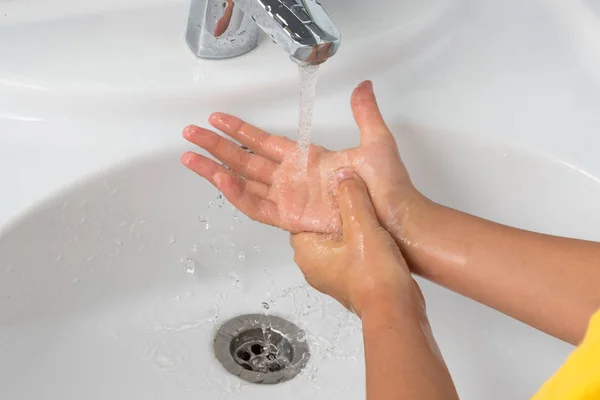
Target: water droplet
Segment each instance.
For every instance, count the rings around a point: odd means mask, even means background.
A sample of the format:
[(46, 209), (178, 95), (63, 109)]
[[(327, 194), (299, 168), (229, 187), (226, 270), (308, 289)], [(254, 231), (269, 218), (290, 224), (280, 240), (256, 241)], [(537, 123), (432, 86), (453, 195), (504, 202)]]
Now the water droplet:
[(270, 308), (270, 305), (266, 302), (262, 302), (262, 307), (267, 310), (271, 309)]
[(258, 253), (260, 253), (261, 250), (260, 245), (257, 244), (253, 246), (254, 251)]
[(200, 250), (199, 249), (198, 245), (194, 245), (190, 248), (190, 252), (196, 253)]
[(240, 262), (244, 262), (245, 261), (245, 257), (246, 257), (244, 252), (242, 250), (238, 255), (238, 259)]
[(205, 227), (207, 230), (210, 229), (210, 217), (205, 215), (202, 215), (198, 217), (199, 222), (206, 225), (205, 226)]
[(121, 239), (120, 238), (116, 238), (114, 241), (115, 244), (120, 247), (123, 244)]
[(218, 253), (220, 249), (220, 245), (217, 239), (212, 239), (210, 242), (210, 246), (215, 253)]
[(226, 200), (224, 196), (221, 192), (218, 192), (217, 194), (216, 203), (219, 208), (222, 208), (225, 204)]
[(126, 220), (124, 220), (118, 223), (118, 227), (122, 227), (121, 228), (126, 226), (128, 223), (128, 221)]
[(76, 278), (72, 280), (72, 284), (76, 284), (79, 283), (80, 279), (81, 278)]
[(191, 258), (187, 257), (182, 257), (181, 259), (181, 263), (187, 273), (193, 274), (195, 271), (196, 266), (196, 262)]
[(175, 236), (171, 236), (169, 239), (169, 243), (172, 244), (173, 244), (177, 241), (176, 240)]
[(237, 288), (241, 288), (241, 284), (240, 277), (235, 271), (233, 271), (228, 274), (228, 278), (232, 281), (233, 286)]
[(60, 254), (57, 254), (54, 260), (55, 264), (56, 263), (62, 260), (62, 254), (58, 253)]
[(110, 192), (109, 197), (112, 197), (117, 194), (119, 190), (118, 188), (115, 188)]
[(86, 258), (86, 262), (90, 262), (94, 261), (95, 257), (96, 256), (90, 256)]

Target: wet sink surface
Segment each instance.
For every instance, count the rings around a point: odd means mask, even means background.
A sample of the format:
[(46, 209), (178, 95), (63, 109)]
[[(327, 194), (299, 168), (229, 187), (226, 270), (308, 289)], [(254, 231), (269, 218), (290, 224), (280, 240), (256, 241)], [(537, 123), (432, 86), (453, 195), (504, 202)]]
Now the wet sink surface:
[[(115, 169), (82, 183), (40, 206), (3, 233), (0, 243), (4, 269), (0, 271), (0, 352), (4, 355), (0, 364), (4, 395), (12, 399), (35, 399), (50, 391), (55, 398), (153, 397), (202, 398), (264, 398), (265, 394), (297, 399), (364, 398), (364, 371), (360, 322), (335, 302), (307, 287), (293, 262), (286, 233), (253, 222), (238, 213), (214, 189), (177, 164), (179, 152), (168, 152)], [(458, 144), (453, 136), (396, 127), (409, 166), (419, 187), (431, 196), (450, 204), (464, 205), (464, 194), (477, 190), (471, 210), (501, 220), (513, 219), (522, 225), (543, 230), (569, 231), (568, 220), (581, 220), (600, 201), (599, 183), (564, 164), (513, 148), (510, 154), (498, 147), (480, 143)], [(562, 362), (570, 347), (495, 312), (428, 283), (422, 282), (434, 329), (463, 399), (526, 397)], [(219, 325), (236, 316), (262, 312), (283, 317), (306, 330), (312, 358), (305, 370), (292, 381), (273, 386), (251, 385), (227, 374), (213, 356), (212, 340)], [(598, 215), (580, 223), (577, 234), (590, 234), (600, 221)], [(527, 208), (541, 192), (547, 194), (546, 202), (533, 210)], [(555, 208), (561, 207), (566, 218), (563, 225), (553, 217)], [(515, 193), (509, 202), (499, 200), (498, 191)], [(570, 208), (564, 206), (570, 196), (584, 199)], [(434, 138), (444, 151), (429, 148)], [(501, 186), (485, 185), (488, 181), (503, 182)], [(433, 168), (429, 159), (438, 159)]]

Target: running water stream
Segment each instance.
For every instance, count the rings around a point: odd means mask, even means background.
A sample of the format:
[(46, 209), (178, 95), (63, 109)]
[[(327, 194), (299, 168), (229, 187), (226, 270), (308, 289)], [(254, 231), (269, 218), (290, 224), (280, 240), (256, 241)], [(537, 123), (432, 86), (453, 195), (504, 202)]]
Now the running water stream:
[(304, 176), (307, 174), (308, 156), (311, 139), (313, 116), (314, 111), (317, 76), (319, 65), (310, 65), (306, 66), (299, 66), (300, 82), (300, 106), (299, 121), (297, 135), (297, 171), (300, 176)]

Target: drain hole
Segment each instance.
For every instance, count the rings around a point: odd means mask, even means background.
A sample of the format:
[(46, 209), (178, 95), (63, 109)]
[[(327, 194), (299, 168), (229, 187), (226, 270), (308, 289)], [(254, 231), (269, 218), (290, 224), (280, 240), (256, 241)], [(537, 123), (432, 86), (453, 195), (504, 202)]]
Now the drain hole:
[[(244, 350), (241, 350), (237, 352), (237, 356), (242, 360), (245, 361), (249, 361), (251, 358), (251, 354)], [(250, 367), (247, 368), (251, 369)]]
[(229, 321), (220, 328), (215, 339), (215, 354), (219, 360), (228, 371), (244, 380), (254, 383), (267, 384), (273, 384), (289, 380), (298, 374), (306, 365), (310, 357), (309, 349), (306, 341), (300, 341), (296, 338), (305, 336), (304, 332), (292, 323), (278, 317), (257, 314), (242, 316)]
[(262, 346), (259, 344), (255, 344), (251, 346), (251, 350), (253, 354), (258, 355), (262, 354), (263, 350), (263, 346)]

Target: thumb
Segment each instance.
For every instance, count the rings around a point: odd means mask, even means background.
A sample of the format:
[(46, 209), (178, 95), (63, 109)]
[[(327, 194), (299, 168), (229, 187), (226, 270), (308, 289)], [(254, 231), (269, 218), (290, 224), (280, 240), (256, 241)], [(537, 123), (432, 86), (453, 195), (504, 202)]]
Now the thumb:
[(358, 233), (373, 230), (380, 226), (366, 186), (354, 171), (349, 169), (341, 169), (336, 172), (336, 176), (338, 183), (338, 190), (337, 197), (342, 223), (343, 234), (344, 238), (349, 238)]
[(361, 136), (361, 144), (367, 144), (375, 142), (392, 142), (394, 139), (385, 122), (382, 116), (377, 103), (373, 89), (373, 83), (370, 81), (364, 81), (355, 89), (352, 95), (351, 104), (354, 118), (360, 130)]

